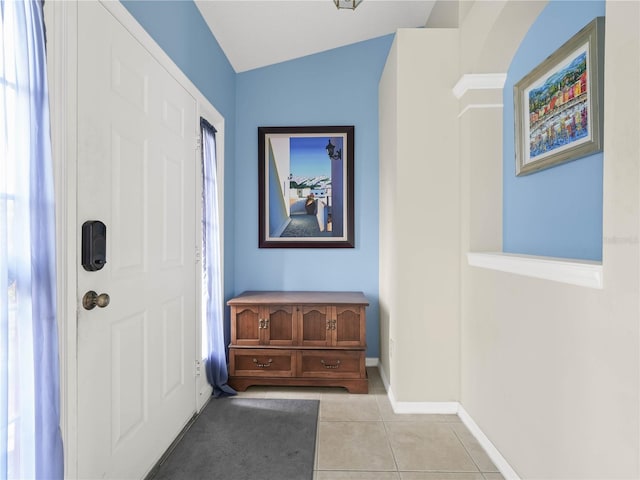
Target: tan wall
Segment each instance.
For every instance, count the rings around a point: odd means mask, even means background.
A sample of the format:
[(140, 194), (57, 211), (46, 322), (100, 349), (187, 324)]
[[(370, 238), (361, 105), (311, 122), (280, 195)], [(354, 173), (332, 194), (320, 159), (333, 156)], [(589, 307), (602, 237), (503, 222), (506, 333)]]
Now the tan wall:
[[(457, 101), (450, 91), (459, 76), (456, 59), (458, 54), (458, 29), (402, 29), (397, 32), (391, 55), (380, 84), (381, 124), (380, 136), (381, 230), (380, 303), (383, 312), (381, 339), (394, 345), (388, 357), (383, 354), (382, 365), (391, 378), (391, 387), (397, 401), (450, 401), (459, 398), (459, 214), (460, 210), (457, 111)], [(396, 119), (385, 118), (386, 106), (396, 100)], [(383, 231), (393, 224), (393, 232)], [(392, 278), (392, 284), (382, 286)]]
[[(640, 478), (639, 366), (640, 274), (640, 173), (639, 169), (640, 95), (640, 2), (607, 2), (605, 107), (603, 291), (466, 266), (462, 265), (461, 340), (461, 404), (522, 478), (585, 479)], [(480, 138), (481, 125), (501, 121), (500, 115), (478, 110), (466, 114), (461, 122), (461, 151), (474, 153), (461, 156), (463, 176), (462, 255), (466, 244), (473, 249), (490, 248), (497, 237), (501, 205), (496, 198), (479, 207), (474, 200), (481, 191), (495, 189), (495, 178), (472, 175), (473, 164), (495, 166), (495, 151)], [(480, 72), (504, 64), (503, 52), (475, 46), (475, 57), (465, 63)], [(480, 25), (468, 23), (473, 17), (473, 6), (461, 26), (461, 39), (469, 38)], [(511, 27), (502, 30), (494, 23), (492, 37), (507, 40)], [(485, 220), (494, 233), (482, 233), (478, 226)], [(488, 127), (484, 135), (498, 140), (499, 132)], [(510, 34), (517, 45), (526, 30)], [(461, 51), (469, 53), (463, 40)]]
[[(605, 107), (603, 290), (598, 290), (467, 266), (466, 252), (502, 249), (502, 108), (468, 108), (457, 121), (458, 134), (450, 135), (448, 91), (462, 73), (505, 73), (518, 46), (546, 2), (477, 1), (460, 3), (457, 58), (454, 37), (430, 37), (427, 29), (399, 31), (380, 84), (381, 192), (380, 281), (382, 364), (397, 400), (415, 402), (458, 400), (522, 479), (587, 479), (640, 478), (640, 94), (640, 2), (607, 1)], [(499, 91), (475, 91), (463, 96), (457, 107), (460, 113), (466, 106), (499, 103)], [(445, 57), (458, 59), (458, 76), (444, 66)], [(427, 205), (419, 214), (408, 207), (418, 202)], [(408, 188), (424, 178), (422, 191)], [(459, 303), (451, 292), (460, 287)], [(459, 277), (449, 269), (459, 264)], [(452, 254), (450, 245), (459, 245), (458, 253)]]
[(547, 4), (547, 0), (530, 0), (524, 1), (502, 0), (489, 0), (485, 1), (465, 1), (466, 6), (460, 9), (464, 17), (460, 22), (460, 34), (461, 48), (460, 63), (463, 73), (488, 73), (505, 72), (505, 66), (509, 65), (522, 40), (532, 22)]
[(397, 284), (394, 256), (396, 250), (395, 243), (395, 215), (396, 201), (397, 125), (397, 38), (395, 38), (386, 61), (386, 65), (379, 84), (379, 159), (379, 173), (380, 183), (379, 206), (379, 299), (380, 325), (380, 366), (388, 382), (393, 380), (390, 368), (390, 337), (391, 315), (394, 310), (395, 285)]

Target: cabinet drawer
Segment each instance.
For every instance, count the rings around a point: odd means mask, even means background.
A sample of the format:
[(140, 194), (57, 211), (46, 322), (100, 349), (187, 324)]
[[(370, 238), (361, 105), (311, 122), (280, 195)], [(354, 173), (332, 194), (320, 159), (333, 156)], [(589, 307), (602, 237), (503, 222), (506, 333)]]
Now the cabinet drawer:
[(246, 376), (287, 377), (291, 377), (295, 375), (297, 358), (295, 352), (290, 350), (262, 349), (230, 349), (230, 376)]
[(366, 378), (365, 361), (365, 351), (318, 350), (305, 350), (298, 352), (300, 369), (300, 376), (305, 377), (357, 378)]

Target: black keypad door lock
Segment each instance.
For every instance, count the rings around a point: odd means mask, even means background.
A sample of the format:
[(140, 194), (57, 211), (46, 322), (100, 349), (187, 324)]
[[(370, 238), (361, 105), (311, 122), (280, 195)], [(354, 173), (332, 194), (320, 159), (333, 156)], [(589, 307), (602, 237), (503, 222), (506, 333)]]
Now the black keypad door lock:
[(84, 269), (88, 271), (96, 271), (102, 269), (106, 263), (106, 227), (104, 223), (95, 220), (85, 222), (82, 227), (82, 264)]

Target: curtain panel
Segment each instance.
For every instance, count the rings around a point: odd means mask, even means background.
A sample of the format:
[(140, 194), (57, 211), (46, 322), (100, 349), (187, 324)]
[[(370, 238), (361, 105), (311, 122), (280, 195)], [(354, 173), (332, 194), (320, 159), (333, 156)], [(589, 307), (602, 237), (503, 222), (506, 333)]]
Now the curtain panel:
[(63, 458), (61, 432), (59, 426), (59, 371), (55, 276), (55, 239), (53, 173), (50, 138), (45, 42), (42, 2), (33, 0), (0, 0), (1, 27), (0, 32), (0, 479), (63, 479)]
[(221, 253), (219, 219), (218, 188), (215, 129), (205, 119), (201, 119), (203, 178), (203, 196), (202, 200), (203, 216), (203, 274), (202, 278), (203, 304), (203, 336), (206, 336), (206, 348), (205, 369), (215, 397), (235, 395), (235, 391), (227, 384), (228, 374), (224, 341), (224, 301), (222, 291)]

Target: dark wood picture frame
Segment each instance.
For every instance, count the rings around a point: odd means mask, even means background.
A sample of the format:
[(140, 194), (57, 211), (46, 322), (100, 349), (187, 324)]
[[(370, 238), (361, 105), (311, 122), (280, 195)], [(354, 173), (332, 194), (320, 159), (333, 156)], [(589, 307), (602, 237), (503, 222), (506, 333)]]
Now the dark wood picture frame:
[(277, 127), (258, 127), (259, 248), (354, 248), (354, 126), (275, 126)]

